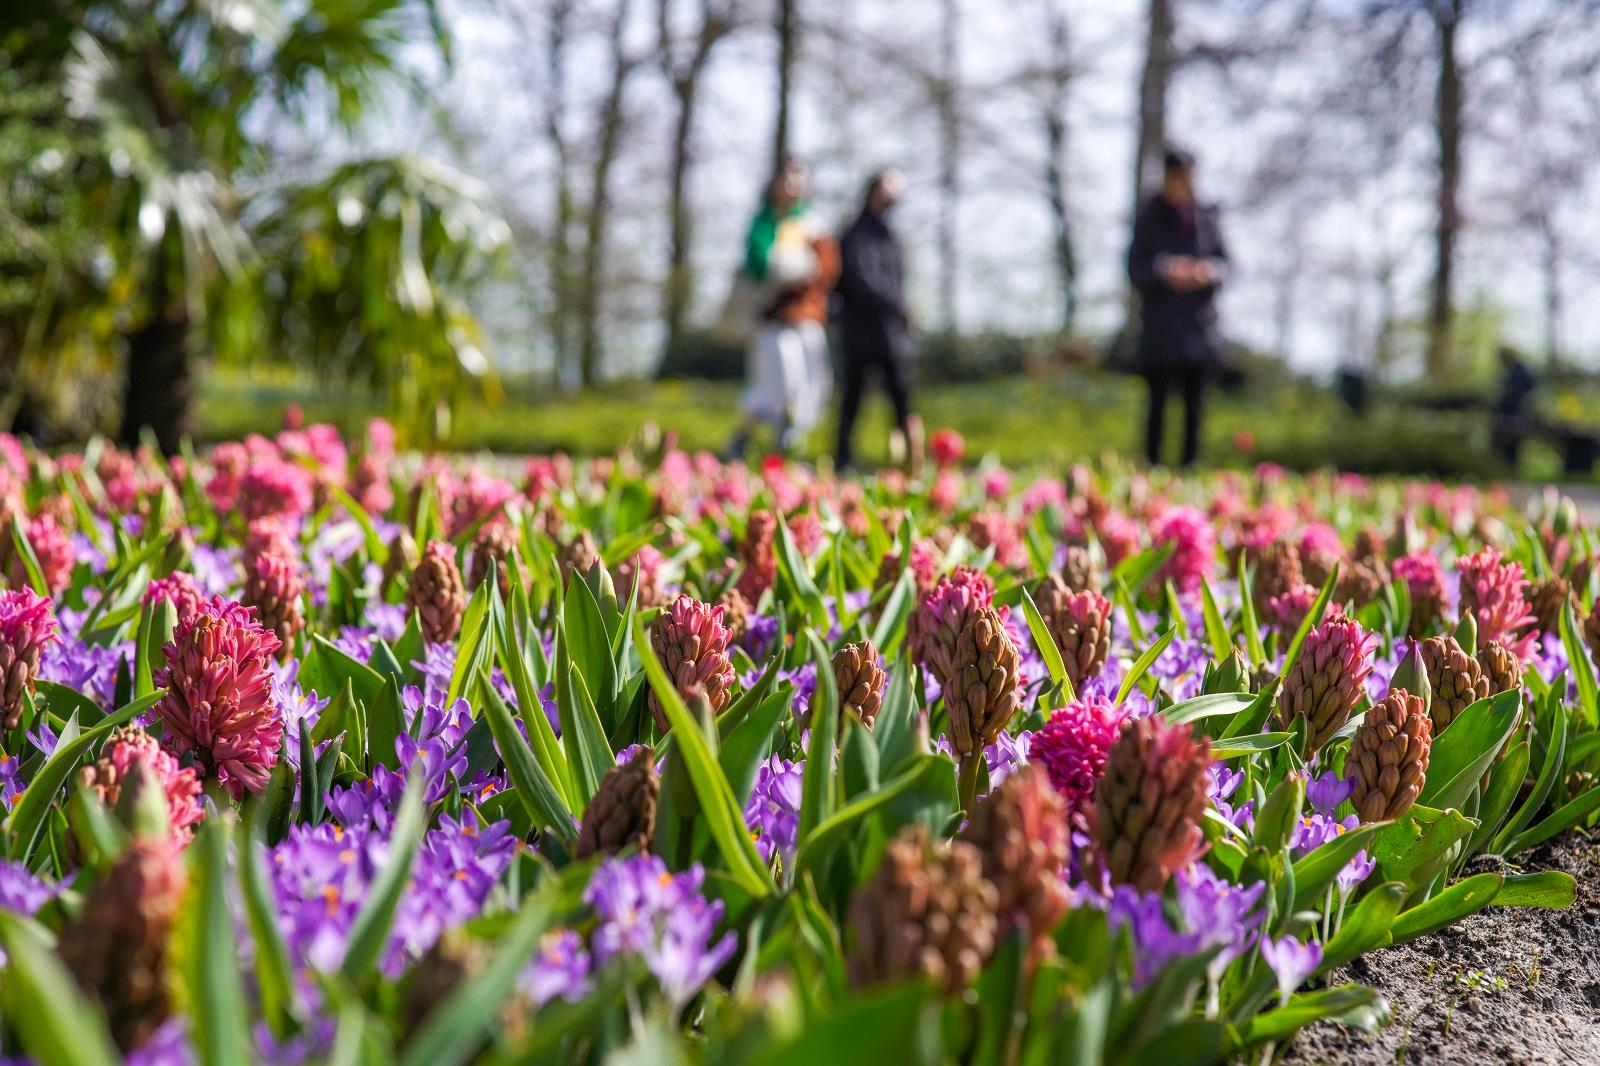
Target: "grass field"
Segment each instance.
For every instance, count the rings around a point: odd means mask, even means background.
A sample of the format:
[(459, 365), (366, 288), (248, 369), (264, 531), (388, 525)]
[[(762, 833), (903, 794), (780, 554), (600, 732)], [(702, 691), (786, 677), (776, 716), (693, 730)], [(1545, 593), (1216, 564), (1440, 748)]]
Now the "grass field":
[[(1417, 472), (1459, 477), (1505, 474), (1487, 450), (1487, 426), (1481, 417), (1431, 412), (1380, 404), (1360, 418), (1351, 414), (1330, 392), (1306, 384), (1272, 390), (1212, 394), (1205, 430), (1203, 459), (1207, 464), (1243, 466), (1269, 460), (1299, 469), (1332, 466), (1364, 472)], [(1143, 437), (1144, 397), (1141, 381), (1100, 372), (1068, 369), (1043, 377), (924, 388), (914, 399), (929, 428), (952, 427), (964, 435), (972, 458), (991, 453), (1009, 465), (1050, 464), (1111, 452), (1137, 454)], [(738, 388), (728, 384), (690, 380), (624, 385), (581, 393), (517, 391), (498, 405), (473, 404), (455, 414), (449, 446), (467, 451), (603, 453), (629, 441), (647, 421), (677, 432), (683, 447), (721, 450), (738, 422)], [(280, 372), (250, 376), (223, 371), (207, 376), (201, 399), (200, 433), (208, 441), (277, 429), (289, 405), (298, 404), (309, 421), (331, 421), (349, 432), (383, 409), (378, 398), (319, 388), (313, 381)], [(857, 431), (857, 451), (866, 463), (884, 462), (890, 419), (886, 400), (872, 396)], [(1530, 446), (1517, 476), (1533, 481), (1553, 477), (1558, 468), (1554, 452)], [(807, 453), (830, 450), (834, 432), (831, 422), (814, 433)], [(1168, 415), (1169, 450), (1175, 453), (1180, 411), (1175, 403)]]

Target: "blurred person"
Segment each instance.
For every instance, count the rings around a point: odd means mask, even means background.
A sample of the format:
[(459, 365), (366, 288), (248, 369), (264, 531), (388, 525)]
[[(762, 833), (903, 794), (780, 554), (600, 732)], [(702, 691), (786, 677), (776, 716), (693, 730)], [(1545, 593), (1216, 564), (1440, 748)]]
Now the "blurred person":
[(807, 172), (800, 162), (788, 158), (779, 167), (748, 230), (743, 273), (758, 286), (755, 304), (757, 322), (747, 354), (746, 386), (742, 402), (744, 421), (728, 448), (735, 458), (743, 455), (755, 430), (764, 424), (773, 427), (779, 449), (786, 452), (819, 423), (832, 389), (832, 373), (824, 327), (828, 296), (838, 275), (838, 250), (833, 240), (818, 226), (806, 203)]
[(1223, 360), (1214, 298), (1228, 275), (1228, 257), (1214, 207), (1197, 202), (1194, 182), (1195, 160), (1188, 152), (1171, 147), (1165, 152), (1162, 189), (1139, 207), (1127, 259), (1129, 278), (1141, 297), (1142, 313), (1138, 354), (1140, 367), (1149, 385), (1149, 408), (1146, 429), (1146, 453), (1151, 465), (1159, 465), (1167, 394), (1175, 387), (1181, 390), (1185, 411), (1181, 465), (1190, 466), (1198, 455), (1204, 391)]
[(1534, 429), (1535, 414), (1531, 408), (1531, 401), (1537, 389), (1537, 378), (1518, 351), (1507, 345), (1501, 345), (1498, 352), (1501, 369), (1501, 377), (1492, 413), (1493, 420), (1491, 433), (1494, 450), (1505, 462), (1514, 467), (1518, 463), (1522, 443)]
[(837, 317), (845, 377), (836, 449), (837, 468), (846, 469), (852, 461), (852, 437), (870, 373), (880, 376), (893, 407), (898, 443), (890, 452), (910, 450), (913, 463), (920, 457), (920, 423), (910, 410), (909, 367), (911, 340), (904, 295), (903, 258), (899, 240), (889, 223), (889, 213), (906, 190), (904, 174), (892, 168), (877, 172), (869, 179), (861, 212), (840, 238), (839, 312)]

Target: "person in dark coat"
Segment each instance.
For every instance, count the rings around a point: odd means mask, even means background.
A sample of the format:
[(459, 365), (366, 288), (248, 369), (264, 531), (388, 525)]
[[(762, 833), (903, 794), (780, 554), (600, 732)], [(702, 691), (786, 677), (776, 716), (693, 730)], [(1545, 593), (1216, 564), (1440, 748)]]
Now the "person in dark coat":
[(869, 181), (862, 210), (840, 239), (841, 268), (836, 290), (839, 298), (837, 322), (843, 359), (844, 387), (836, 450), (836, 463), (841, 470), (851, 464), (852, 438), (869, 373), (879, 374), (893, 406), (896, 425), (908, 447), (916, 449), (916, 421), (911, 412), (908, 375), (911, 341), (904, 295), (903, 259), (898, 239), (888, 223), (888, 215), (904, 189), (905, 179), (893, 169), (878, 172)]
[(1141, 299), (1142, 311), (1139, 362), (1150, 389), (1145, 448), (1151, 465), (1159, 464), (1167, 395), (1173, 388), (1181, 389), (1185, 410), (1181, 463), (1187, 467), (1197, 458), (1205, 387), (1221, 365), (1222, 349), (1214, 300), (1228, 273), (1228, 255), (1214, 208), (1197, 202), (1194, 190), (1194, 159), (1188, 153), (1170, 148), (1165, 155), (1162, 190), (1140, 206), (1127, 259), (1128, 274)]
[(1504, 461), (1513, 466), (1518, 463), (1522, 442), (1533, 432), (1536, 416), (1532, 404), (1538, 383), (1533, 371), (1514, 348), (1503, 344), (1498, 351), (1502, 370), (1498, 394), (1493, 405), (1491, 437), (1494, 448)]

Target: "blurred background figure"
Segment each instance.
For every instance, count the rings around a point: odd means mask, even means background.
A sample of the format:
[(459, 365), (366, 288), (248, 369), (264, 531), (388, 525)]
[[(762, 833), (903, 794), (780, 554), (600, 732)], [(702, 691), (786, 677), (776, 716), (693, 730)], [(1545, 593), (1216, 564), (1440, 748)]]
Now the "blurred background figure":
[(891, 456), (897, 460), (920, 459), (920, 423), (911, 412), (909, 390), (910, 329), (905, 303), (903, 258), (898, 238), (889, 224), (889, 214), (904, 192), (906, 181), (901, 172), (890, 167), (870, 177), (861, 211), (840, 239), (841, 268), (837, 289), (839, 299), (837, 321), (845, 378), (836, 449), (837, 466), (843, 471), (852, 462), (852, 438), (869, 374), (878, 374), (893, 406), (897, 439), (892, 441)]
[(1193, 156), (1184, 150), (1169, 147), (1164, 155), (1162, 189), (1139, 207), (1127, 260), (1128, 275), (1139, 295), (1142, 307), (1138, 360), (1149, 387), (1149, 405), (1146, 428), (1146, 455), (1153, 466), (1160, 462), (1167, 394), (1175, 386), (1181, 390), (1185, 408), (1181, 465), (1190, 465), (1197, 458), (1205, 387), (1222, 362), (1222, 346), (1214, 300), (1228, 273), (1228, 257), (1214, 208), (1196, 201)]
[(1501, 373), (1497, 396), (1494, 404), (1491, 433), (1494, 449), (1508, 464), (1517, 464), (1523, 442), (1534, 430), (1535, 415), (1531, 403), (1537, 388), (1537, 380), (1533, 372), (1517, 350), (1508, 345), (1501, 345), (1498, 351)]
[(756, 428), (771, 425), (781, 452), (790, 450), (819, 423), (832, 391), (832, 374), (824, 326), (828, 296), (838, 276), (838, 247), (817, 224), (805, 201), (808, 177), (803, 165), (791, 158), (781, 164), (748, 231), (743, 272), (758, 284), (756, 325), (747, 356), (745, 389), (742, 403), (744, 422), (729, 445), (730, 454), (742, 457)]

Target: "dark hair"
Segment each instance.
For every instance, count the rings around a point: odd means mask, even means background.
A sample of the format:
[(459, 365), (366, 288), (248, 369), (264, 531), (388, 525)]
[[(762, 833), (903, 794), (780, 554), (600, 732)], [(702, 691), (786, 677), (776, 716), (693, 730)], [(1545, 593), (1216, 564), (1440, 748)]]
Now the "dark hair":
[(1163, 157), (1163, 171), (1169, 173), (1175, 171), (1192, 169), (1195, 162), (1194, 154), (1180, 147), (1168, 145), (1164, 150)]

